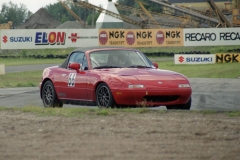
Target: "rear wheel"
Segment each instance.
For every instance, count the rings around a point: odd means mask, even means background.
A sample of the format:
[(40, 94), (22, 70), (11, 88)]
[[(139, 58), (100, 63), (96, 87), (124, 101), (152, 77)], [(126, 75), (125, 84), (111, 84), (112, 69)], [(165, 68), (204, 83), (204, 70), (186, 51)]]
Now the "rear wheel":
[(96, 100), (97, 106), (101, 107), (99, 108), (104, 108), (113, 107), (115, 102), (114, 103), (114, 99), (112, 95), (111, 91), (108, 86), (104, 83), (100, 84), (97, 88), (96, 93)]
[(44, 106), (44, 107), (48, 108), (46, 107), (60, 107), (60, 109), (63, 105), (64, 104), (60, 101), (58, 99), (56, 95), (56, 93), (53, 85), (51, 81), (49, 80), (45, 82), (43, 86), (41, 94), (42, 94), (42, 99)]
[(174, 105), (167, 106), (165, 107), (169, 110), (190, 110), (191, 106), (191, 97), (188, 102), (186, 104)]

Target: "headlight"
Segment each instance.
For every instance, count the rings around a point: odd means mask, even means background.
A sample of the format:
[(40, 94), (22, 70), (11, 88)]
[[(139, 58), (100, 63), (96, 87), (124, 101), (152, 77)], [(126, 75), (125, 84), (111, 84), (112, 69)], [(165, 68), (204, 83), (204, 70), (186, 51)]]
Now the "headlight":
[(190, 88), (191, 87), (190, 84), (179, 84), (179, 86), (178, 84), (179, 88)]
[(130, 85), (127, 87), (132, 89), (133, 88), (144, 88), (144, 85), (138, 84), (136, 85)]

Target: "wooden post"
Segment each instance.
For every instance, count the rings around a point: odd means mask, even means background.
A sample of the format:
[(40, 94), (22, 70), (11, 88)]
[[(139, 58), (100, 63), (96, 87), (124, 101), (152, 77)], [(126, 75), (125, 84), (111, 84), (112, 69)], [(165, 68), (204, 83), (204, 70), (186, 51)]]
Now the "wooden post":
[(0, 64), (0, 75), (5, 75), (5, 65), (4, 64)]

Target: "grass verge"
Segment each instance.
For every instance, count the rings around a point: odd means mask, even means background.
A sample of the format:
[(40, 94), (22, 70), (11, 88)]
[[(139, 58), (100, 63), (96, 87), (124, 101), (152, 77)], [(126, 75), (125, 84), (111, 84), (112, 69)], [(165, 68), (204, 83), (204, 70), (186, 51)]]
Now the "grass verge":
[(158, 62), (159, 68), (162, 69), (170, 70), (178, 72), (183, 74), (189, 78), (236, 78), (240, 77), (239, 63), (225, 63), (211, 64), (191, 65), (177, 65), (172, 61), (165, 61), (161, 62)]
[(233, 50), (238, 49), (240, 48), (239, 46), (190, 46), (186, 47), (160, 47), (144, 48), (137, 48), (143, 52), (171, 52), (176, 53), (183, 52), (198, 51), (203, 51), (212, 53), (210, 54), (223, 53), (229, 53), (229, 50)]
[[(145, 108), (134, 109), (130, 108), (122, 109), (109, 109), (91, 108), (50, 108), (32, 107), (25, 107), (21, 108), (13, 108), (15, 111), (16, 109), (23, 112), (27, 112), (36, 114), (40, 116), (55, 116), (74, 117), (80, 117), (85, 115), (100, 116), (107, 116), (116, 115), (120, 113), (133, 113), (137, 114), (141, 113), (152, 112), (152, 111)], [(10, 108), (4, 108), (8, 110)]]
[(4, 75), (0, 75), (0, 88), (6, 88), (23, 87), (37, 87), (41, 81), (41, 79), (42, 71), (28, 71), (26, 72), (20, 72), (12, 73), (8, 73)]
[(227, 111), (223, 112), (211, 111), (188, 111), (174, 110), (170, 111), (164, 110), (152, 110), (144, 108), (136, 108), (116, 109), (110, 109), (90, 108), (45, 108), (29, 106), (25, 106), (27, 107), (19, 108), (14, 108), (0, 107), (0, 111), (4, 111), (9, 110), (14, 111), (18, 111), (26, 113), (32, 113), (38, 116), (57, 116), (73, 118), (73, 117), (77, 117), (79, 118), (85, 116), (112, 116), (120, 114), (141, 114), (150, 113), (163, 114), (167, 114), (173, 112), (187, 114), (197, 114), (208, 115), (210, 116), (216, 114), (223, 114), (227, 116), (228, 117), (240, 117), (240, 111)]

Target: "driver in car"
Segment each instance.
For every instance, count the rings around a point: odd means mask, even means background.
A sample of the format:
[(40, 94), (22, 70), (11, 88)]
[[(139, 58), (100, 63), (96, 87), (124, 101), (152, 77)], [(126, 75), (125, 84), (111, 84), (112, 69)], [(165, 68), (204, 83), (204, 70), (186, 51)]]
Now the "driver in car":
[(126, 55), (122, 54), (118, 56), (118, 64), (122, 66), (124, 66), (126, 61)]

